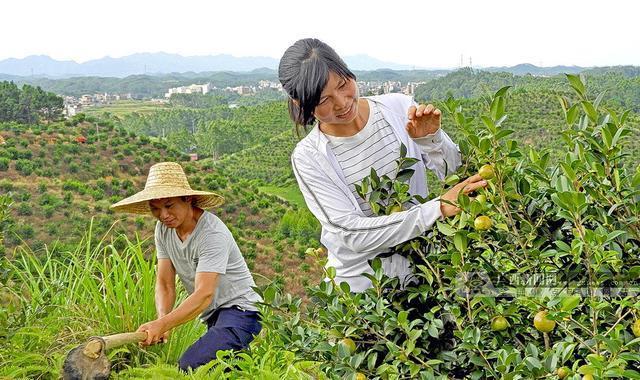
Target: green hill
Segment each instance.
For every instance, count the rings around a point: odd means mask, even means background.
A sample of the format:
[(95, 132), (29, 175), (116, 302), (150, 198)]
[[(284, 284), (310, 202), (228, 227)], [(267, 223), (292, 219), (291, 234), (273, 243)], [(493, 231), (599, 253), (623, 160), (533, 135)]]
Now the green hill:
[(3, 124), (0, 134), (5, 142), (0, 151), (0, 189), (13, 200), (9, 219), (1, 226), (5, 237), (3, 254), (11, 257), (15, 248), (23, 244), (38, 252), (46, 246), (59, 245), (59, 253), (74, 246), (84, 235), (92, 220), (92, 230), (95, 236), (106, 236), (108, 240), (123, 233), (133, 240), (138, 236), (145, 241), (143, 248), (150, 249), (155, 221), (152, 217), (115, 214), (108, 208), (111, 204), (142, 189), (149, 167), (154, 163), (170, 160), (181, 162), (187, 173), (193, 188), (220, 192), (226, 199), (226, 203), (215, 212), (229, 225), (251, 267), (266, 279), (275, 280), (292, 292), (302, 294), (302, 286), (308, 282), (308, 277), (284, 273), (284, 268), (297, 267), (317, 274), (318, 268), (311, 270), (313, 259), (304, 256), (305, 248), (318, 245), (314, 230), (293, 232), (287, 227), (284, 231), (280, 224), (282, 217), (293, 208), (280, 197), (261, 192), (256, 184), (237, 176), (230, 176), (205, 161), (187, 162), (188, 156), (170, 148), (156, 138), (136, 135), (109, 121), (80, 115), (73, 120), (42, 125)]

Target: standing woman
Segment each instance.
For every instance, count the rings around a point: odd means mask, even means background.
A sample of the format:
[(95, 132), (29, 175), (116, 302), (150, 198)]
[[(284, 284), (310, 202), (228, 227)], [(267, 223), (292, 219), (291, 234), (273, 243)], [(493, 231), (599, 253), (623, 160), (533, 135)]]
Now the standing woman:
[[(431, 228), (438, 219), (455, 215), (461, 210), (448, 202), (456, 202), (459, 192), (470, 193), (488, 184), (479, 175), (475, 175), (456, 185), (440, 197), (387, 216), (374, 216), (367, 202), (360, 198), (355, 188), (374, 168), (379, 175), (393, 176), (402, 143), (407, 147), (407, 156), (419, 159), (414, 166), (415, 172), (409, 183), (411, 195), (428, 196), (424, 167), (430, 169), (441, 179), (455, 170), (462, 164), (459, 149), (441, 128), (441, 112), (432, 105), (417, 105), (410, 96), (399, 94), (391, 94), (369, 97), (359, 97), (355, 76), (331, 47), (319, 40), (309, 38), (299, 40), (286, 50), (279, 63), (279, 79), (289, 97), (289, 114), (298, 127), (314, 124), (312, 129), (297, 145), (292, 155), (293, 170), (308, 207), (322, 225), (321, 242), (328, 250), (328, 265), (336, 269), (336, 282), (348, 282), (352, 291), (361, 292), (371, 287), (371, 281), (361, 274), (373, 272), (368, 261), (388, 252), (392, 247), (416, 237)], [(391, 277), (398, 277), (403, 285), (413, 277), (409, 260), (401, 255), (396, 254), (381, 258), (385, 274)]]
[[(158, 258), (155, 297), (157, 318), (141, 325), (137, 330), (147, 332), (147, 339), (141, 344), (148, 345), (166, 341), (172, 329), (199, 316), (208, 327), (207, 332), (185, 351), (178, 363), (182, 370), (194, 369), (216, 358), (216, 351), (246, 348), (261, 329), (256, 303), (262, 300), (253, 289), (255, 284), (236, 242), (228, 228), (217, 216), (206, 210), (220, 205), (225, 200), (215, 193), (192, 190), (180, 165), (173, 162), (163, 162), (151, 166), (145, 189), (111, 206), (112, 210), (140, 214), (151, 214), (158, 220), (155, 231), (155, 244)], [(176, 295), (175, 280), (177, 275), (190, 295), (175, 307)]]

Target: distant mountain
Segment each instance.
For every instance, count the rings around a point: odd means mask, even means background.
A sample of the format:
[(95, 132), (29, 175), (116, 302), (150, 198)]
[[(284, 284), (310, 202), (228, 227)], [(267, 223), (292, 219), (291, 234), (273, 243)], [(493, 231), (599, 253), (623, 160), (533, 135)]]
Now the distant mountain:
[(478, 68), (481, 70), (491, 72), (508, 72), (519, 76), (528, 74), (536, 76), (552, 76), (565, 73), (573, 74), (581, 72), (588, 68), (575, 66), (564, 66), (542, 67), (536, 66), (532, 64), (525, 63), (509, 67), (496, 67)]
[[(61, 78), (83, 76), (123, 77), (142, 74), (165, 74), (170, 73), (228, 71), (243, 72), (266, 69), (277, 70), (278, 60), (270, 57), (236, 57), (224, 54), (211, 56), (184, 56), (159, 52), (161, 53), (140, 53), (118, 58), (106, 57), (81, 63), (77, 63), (73, 61), (59, 61), (43, 55), (30, 56), (20, 59), (11, 58), (0, 61), (0, 74), (5, 74), (17, 76), (43, 76), (51, 78)], [(379, 69), (408, 70), (414, 67), (379, 60), (365, 55), (345, 56), (346, 63), (354, 70), (374, 70)]]
[(85, 76), (125, 77), (130, 75), (145, 74), (158, 74), (182, 72), (229, 71), (250, 71), (262, 67), (275, 68), (278, 60), (268, 57), (234, 57), (230, 55), (200, 56), (185, 57), (177, 54), (157, 53), (139, 53), (119, 58), (107, 57), (89, 61), (80, 64), (73, 61), (58, 61), (46, 56), (29, 56), (22, 59), (7, 59), (0, 62), (0, 73), (24, 76), (32, 75), (62, 78), (64, 77)]

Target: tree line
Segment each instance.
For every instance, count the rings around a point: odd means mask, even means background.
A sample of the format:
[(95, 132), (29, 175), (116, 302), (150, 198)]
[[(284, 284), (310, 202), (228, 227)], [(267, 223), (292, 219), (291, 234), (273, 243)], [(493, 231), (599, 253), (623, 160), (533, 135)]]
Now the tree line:
[(41, 121), (50, 121), (59, 119), (62, 115), (63, 105), (63, 99), (55, 94), (45, 91), (38, 87), (31, 86), (26, 84), (19, 88), (15, 83), (4, 81), (0, 83), (0, 122), (9, 122), (13, 121), (21, 123), (32, 124)]

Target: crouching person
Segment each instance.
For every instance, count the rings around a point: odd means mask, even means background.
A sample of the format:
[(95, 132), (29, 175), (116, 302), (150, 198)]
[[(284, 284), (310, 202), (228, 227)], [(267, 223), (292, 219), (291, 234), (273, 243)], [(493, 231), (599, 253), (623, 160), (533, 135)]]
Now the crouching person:
[[(215, 193), (192, 190), (180, 165), (172, 162), (154, 164), (150, 169), (144, 190), (111, 206), (112, 210), (140, 214), (150, 213), (158, 220), (155, 230), (155, 243), (158, 261), (155, 294), (157, 318), (141, 325), (137, 330), (147, 332), (147, 339), (141, 344), (150, 345), (167, 341), (172, 329), (189, 321), (200, 315), (201, 320), (209, 326), (207, 332), (180, 357), (179, 365), (182, 370), (194, 369), (215, 359), (217, 350), (245, 349), (261, 329), (256, 303), (262, 300), (252, 288), (255, 283), (235, 240), (227, 227), (217, 216), (205, 210), (221, 205), (225, 199)], [(175, 278), (177, 274), (190, 296), (174, 308), (176, 297)]]

